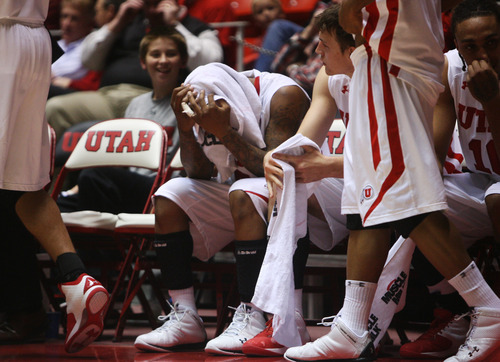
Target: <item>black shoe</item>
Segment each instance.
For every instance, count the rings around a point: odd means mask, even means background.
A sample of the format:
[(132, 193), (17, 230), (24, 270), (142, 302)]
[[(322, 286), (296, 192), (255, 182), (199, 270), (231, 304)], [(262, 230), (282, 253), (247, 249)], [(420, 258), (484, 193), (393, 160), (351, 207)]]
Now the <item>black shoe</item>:
[(4, 319), (0, 324), (0, 345), (31, 343), (44, 342), (48, 324), (48, 319), (45, 311), (42, 308), (35, 312), (27, 313), (19, 312), (6, 314)]

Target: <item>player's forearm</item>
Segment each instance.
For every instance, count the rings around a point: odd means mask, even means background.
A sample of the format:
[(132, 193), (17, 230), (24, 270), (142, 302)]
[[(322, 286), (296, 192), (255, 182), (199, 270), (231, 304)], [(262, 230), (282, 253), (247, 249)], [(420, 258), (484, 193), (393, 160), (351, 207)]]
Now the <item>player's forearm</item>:
[(182, 165), (188, 177), (199, 179), (210, 179), (213, 172), (213, 164), (208, 160), (201, 147), (196, 141), (194, 134), (191, 129), (190, 131), (183, 131), (179, 132), (180, 152)]
[(250, 144), (245, 140), (235, 131), (231, 129), (221, 140), (225, 146), (233, 155), (237, 160), (242, 165), (256, 176), (264, 177), (263, 160), (267, 150), (262, 150)]
[(325, 170), (326, 172), (325, 177), (343, 178), (343, 157), (339, 156), (329, 156), (331, 157), (327, 157)]

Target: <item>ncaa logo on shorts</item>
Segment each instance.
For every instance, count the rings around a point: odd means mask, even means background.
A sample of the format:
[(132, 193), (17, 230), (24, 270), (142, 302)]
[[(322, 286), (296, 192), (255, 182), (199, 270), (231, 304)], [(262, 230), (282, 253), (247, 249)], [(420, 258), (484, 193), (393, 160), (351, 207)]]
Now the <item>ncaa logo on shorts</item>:
[(362, 191), (361, 196), (360, 204), (363, 204), (364, 201), (372, 199), (374, 196), (375, 192), (372, 186), (370, 185), (368, 185), (364, 187)]

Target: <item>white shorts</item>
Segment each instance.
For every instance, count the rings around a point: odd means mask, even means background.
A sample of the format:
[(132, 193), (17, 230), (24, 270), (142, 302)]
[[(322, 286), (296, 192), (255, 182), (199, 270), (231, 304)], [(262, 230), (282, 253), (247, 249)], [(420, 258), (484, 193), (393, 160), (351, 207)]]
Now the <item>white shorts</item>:
[(41, 189), (49, 182), (50, 160), (50, 152), (47, 123), (45, 119), (45, 107), (50, 81), (51, 46), (48, 32), (44, 27), (34, 28), (18, 24), (12, 24), (0, 23), (0, 93), (0, 188), (4, 189), (22, 191), (36, 191)]
[(487, 175), (476, 173), (464, 173), (462, 174), (453, 174), (444, 177), (444, 183), (449, 207), (445, 213), (461, 234), (464, 245), (468, 248), (478, 240), (489, 236), (493, 236), (493, 228), (487, 210), (485, 203), (485, 198), (488, 192), (493, 193), (500, 193), (500, 183), (494, 181)]
[[(348, 234), (346, 227), (345, 215), (342, 215), (340, 205), (343, 186), (343, 179), (328, 178), (320, 181), (314, 190), (314, 194), (317, 198), (327, 222), (325, 222), (308, 213), (308, 227), (310, 241), (322, 249), (328, 250), (344, 239)], [(237, 181), (231, 186), (230, 191), (239, 190), (245, 191), (252, 200), (263, 220), (267, 220), (267, 206), (269, 198), (265, 178), (248, 178)]]
[[(231, 186), (213, 181), (199, 180), (188, 178), (175, 178), (170, 180), (159, 188), (155, 193), (155, 197), (164, 197), (171, 200), (184, 210), (190, 220), (190, 230), (193, 240), (193, 256), (205, 261), (209, 259), (228, 244), (234, 240), (234, 224), (230, 210), (228, 194)], [(256, 209), (265, 215), (267, 211), (267, 202), (259, 202), (255, 205)]]
[(396, 70), (375, 54), (370, 58), (361, 46), (351, 56), (356, 69), (351, 80), (349, 104), (350, 118), (345, 137), (344, 178), (346, 185), (342, 201), (342, 212), (346, 214), (360, 214), (365, 226), (376, 225), (446, 208), (444, 187), (435, 157), (432, 136), (432, 123), (433, 109), (438, 93), (433, 96), (421, 93), (408, 82), (401, 79), (402, 70)]

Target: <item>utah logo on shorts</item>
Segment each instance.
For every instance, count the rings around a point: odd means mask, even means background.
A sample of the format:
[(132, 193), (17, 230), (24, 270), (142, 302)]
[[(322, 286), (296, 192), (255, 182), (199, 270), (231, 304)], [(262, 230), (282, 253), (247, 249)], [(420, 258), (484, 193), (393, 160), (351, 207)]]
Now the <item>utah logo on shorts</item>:
[(361, 205), (363, 204), (365, 200), (369, 200), (373, 198), (375, 194), (375, 191), (371, 185), (368, 185), (364, 187), (361, 193), (360, 204)]

